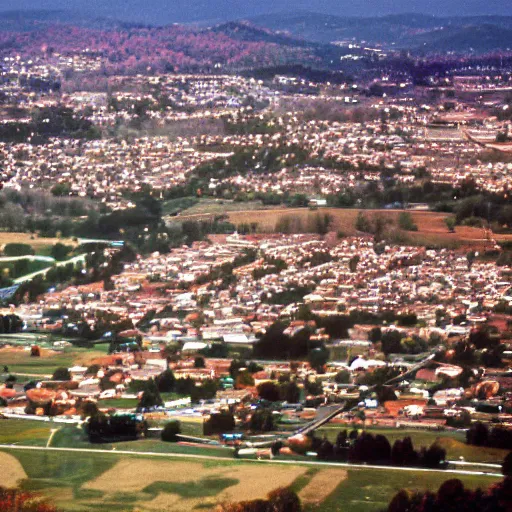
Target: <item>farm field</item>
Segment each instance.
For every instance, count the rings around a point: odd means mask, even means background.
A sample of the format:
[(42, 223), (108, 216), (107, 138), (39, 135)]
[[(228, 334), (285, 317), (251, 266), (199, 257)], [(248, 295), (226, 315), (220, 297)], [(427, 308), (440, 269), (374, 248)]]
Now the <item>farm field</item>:
[[(263, 498), (274, 488), (290, 485), (300, 496), (307, 512), (318, 510), (332, 512), (340, 510), (340, 503), (347, 512), (371, 512), (383, 509), (395, 493), (402, 488), (417, 490), (434, 489), (451, 476), (440, 473), (405, 472), (389, 469), (353, 469), (309, 467), (299, 464), (285, 465), (236, 461), (153, 458), (110, 453), (79, 453), (6, 450), (0, 452), (0, 459), (11, 484), (21, 481), (22, 488), (43, 493), (49, 496), (60, 510), (66, 511), (107, 509), (116, 511), (149, 510), (170, 511), (210, 510), (218, 503)], [(461, 480), (472, 488), (488, 486), (499, 479), (491, 477), (462, 476)]]
[[(400, 235), (404, 242), (419, 245), (426, 245), (443, 246), (453, 248), (464, 246), (483, 247), (485, 240), (483, 229), (466, 226), (457, 226), (454, 234), (449, 232), (445, 223), (445, 219), (449, 214), (437, 212), (408, 210), (418, 228), (416, 232), (400, 230), (398, 226), (398, 217), (404, 210), (369, 210), (326, 208), (322, 208), (315, 211), (305, 208), (285, 208), (258, 210), (246, 209), (242, 211), (228, 211), (223, 204), (223, 212), (227, 214), (230, 222), (235, 225), (257, 223), (259, 232), (271, 233), (276, 231), (277, 225), (287, 219), (307, 230), (308, 226), (317, 215), (329, 214), (332, 218), (331, 230), (349, 236), (357, 234), (355, 224), (358, 213), (362, 212), (370, 219), (375, 215), (381, 216), (393, 223), (394, 231)], [(183, 220), (191, 220), (199, 218), (203, 215), (207, 216), (207, 211), (201, 214), (189, 215), (190, 210), (186, 210), (178, 219)], [(495, 234), (496, 241), (512, 241), (512, 234)], [(238, 203), (242, 206), (246, 203)]]
[(31, 357), (30, 351), (21, 346), (7, 346), (0, 349), (0, 359), (2, 367), (7, 366), (10, 374), (22, 374), (38, 376), (51, 375), (59, 367), (70, 367), (76, 365), (81, 365), (88, 366), (92, 361), (105, 355), (104, 351), (98, 348), (90, 349), (79, 347), (66, 347), (62, 350), (56, 351), (42, 347), (40, 357)]
[(0, 232), (0, 248), (9, 243), (19, 243), (28, 244), (32, 246), (37, 254), (46, 256), (49, 255), (49, 251), (52, 246), (59, 242), (68, 245), (76, 246), (78, 244), (71, 238), (40, 238), (30, 233), (8, 232)]
[[(387, 437), (392, 445), (396, 440), (406, 437), (411, 437), (415, 447), (419, 448), (423, 446), (427, 447), (436, 442), (446, 450), (448, 460), (459, 460), (462, 456), (466, 462), (501, 464), (509, 451), (499, 449), (483, 447), (477, 447), (465, 444), (465, 434), (458, 432), (442, 431), (444, 432), (407, 429), (375, 428), (371, 427), (366, 429), (370, 433), (374, 435), (382, 434)], [(325, 426), (317, 431), (317, 436), (320, 437), (326, 436), (331, 442), (334, 442), (339, 431), (346, 427), (331, 425)], [(346, 428), (350, 431), (351, 427)]]
[[(202, 216), (219, 215), (226, 214), (230, 212), (247, 211), (256, 211), (268, 209), (275, 210), (275, 207), (265, 207), (261, 201), (238, 202), (229, 200), (211, 199), (206, 199), (185, 198), (179, 204), (177, 199), (173, 202), (168, 201), (167, 208), (163, 212), (171, 212), (176, 211), (177, 206), (182, 206), (186, 207), (181, 212), (177, 220), (181, 220), (184, 217), (196, 217), (201, 218)], [(187, 199), (190, 201), (185, 201)]]
[(0, 419), (0, 444), (11, 444), (37, 446), (45, 446), (51, 434), (51, 429), (58, 428), (62, 425), (49, 421), (26, 420)]

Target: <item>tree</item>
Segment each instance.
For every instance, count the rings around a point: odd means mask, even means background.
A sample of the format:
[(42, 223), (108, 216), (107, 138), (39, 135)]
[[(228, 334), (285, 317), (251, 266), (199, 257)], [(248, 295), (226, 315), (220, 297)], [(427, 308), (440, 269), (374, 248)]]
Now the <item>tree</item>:
[(318, 347), (311, 350), (308, 355), (308, 361), (311, 367), (317, 370), (321, 370), (327, 362), (329, 358), (329, 351), (323, 345), (322, 347)]
[(46, 500), (39, 495), (25, 490), (15, 489), (7, 489), (3, 487), (0, 487), (0, 510), (3, 512), (57, 512), (57, 509)]
[(201, 356), (199, 356), (194, 359), (194, 368), (200, 369), (205, 368), (205, 361), (203, 357)]
[(80, 414), (83, 420), (84, 419), (90, 417), (96, 416), (99, 412), (96, 402), (90, 401), (91, 400), (87, 400), (83, 401), (80, 407)]
[(143, 410), (148, 409), (155, 407), (161, 406), (163, 405), (163, 401), (161, 397), (156, 383), (154, 379), (149, 379), (146, 383), (143, 393), (139, 402), (138, 408)]
[(277, 384), (271, 381), (266, 381), (261, 383), (257, 386), (257, 390), (259, 397), (270, 402), (276, 402), (280, 400), (280, 390)]
[(51, 256), (56, 259), (54, 260), (61, 261), (67, 259), (68, 255), (72, 250), (73, 248), (62, 243), (58, 242), (51, 248)]
[(450, 233), (454, 233), (455, 231), (456, 224), (456, 220), (454, 217), (450, 216), (451, 217), (446, 217), (444, 221)]
[(334, 379), (336, 383), (341, 384), (346, 384), (350, 383), (351, 379), (351, 373), (347, 370), (341, 370), (335, 375)]
[(238, 373), (238, 374), (235, 381), (235, 388), (238, 389), (245, 389), (243, 388), (254, 386), (255, 383), (251, 373), (247, 370), (242, 371)]
[(290, 382), (285, 382), (280, 385), (280, 399), (289, 403), (298, 403), (300, 399), (301, 392), (299, 387), (295, 381), (288, 381)]
[(398, 219), (398, 223), (400, 228), (406, 231), (418, 231), (418, 228), (409, 212), (401, 212)]
[(391, 353), (402, 353), (401, 338), (401, 334), (398, 330), (389, 330), (385, 332), (382, 336), (381, 342), (382, 346), (382, 351), (387, 355)]
[(29, 255), (34, 255), (35, 251), (31, 245), (22, 243), (9, 243), (5, 245), (3, 253), (4, 252), (4, 256), (15, 257)]
[(255, 410), (251, 415), (249, 423), (249, 430), (257, 432), (266, 432), (274, 430), (275, 427), (274, 422), (274, 417), (273, 412), (269, 409), (265, 409), (261, 408)]
[(165, 393), (170, 392), (174, 390), (176, 380), (174, 375), (172, 371), (168, 368), (162, 373), (156, 377), (156, 381), (159, 392), (163, 392)]
[(302, 508), (301, 503), (299, 498), (295, 492), (288, 488), (281, 488), (270, 492), (268, 495), (268, 499), (270, 506), (270, 510), (273, 512), (302, 512)]
[(233, 414), (224, 411), (219, 413), (211, 414), (208, 420), (203, 423), (203, 433), (207, 436), (211, 435), (234, 431), (235, 427), (235, 420)]
[(382, 340), (382, 331), (380, 327), (373, 327), (370, 332), (369, 335), (369, 339), (372, 343), (376, 343)]
[(484, 424), (480, 422), (476, 422), (470, 426), (466, 433), (466, 440), (467, 444), (478, 446), (484, 446), (487, 444), (489, 437), (489, 431), (488, 427)]
[(54, 373), (53, 372), (52, 380), (57, 381), (67, 381), (71, 380), (71, 375), (68, 369), (63, 367), (61, 367), (56, 369)]
[(305, 389), (308, 394), (315, 396), (321, 395), (323, 392), (323, 387), (321, 381), (317, 380), (313, 381), (307, 380), (305, 382)]
[(502, 465), (502, 471), (503, 475), (508, 476), (512, 476), (512, 452), (509, 452), (505, 458)]
[(166, 423), (162, 431), (161, 436), (162, 441), (171, 442), (178, 442), (178, 436), (181, 432), (181, 423), (177, 420)]
[(359, 263), (360, 259), (360, 256), (356, 254), (357, 255), (352, 256), (349, 261), (349, 266), (350, 272), (354, 273), (357, 271), (357, 267)]
[(356, 219), (355, 226), (356, 230), (365, 233), (370, 233), (372, 232), (372, 228), (370, 220), (361, 212), (359, 212)]

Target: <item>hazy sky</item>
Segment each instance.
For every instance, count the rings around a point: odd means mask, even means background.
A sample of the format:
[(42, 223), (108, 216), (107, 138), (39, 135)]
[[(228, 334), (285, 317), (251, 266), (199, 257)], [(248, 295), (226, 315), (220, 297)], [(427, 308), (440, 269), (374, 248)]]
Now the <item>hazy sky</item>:
[(165, 23), (202, 20), (235, 19), (268, 12), (305, 10), (352, 16), (367, 16), (406, 12), (417, 12), (440, 15), (474, 15), (491, 14), (512, 15), (511, 0), (296, 0), (83, 0), (0, 0), (0, 10), (39, 9), (69, 9), (99, 16), (111, 16), (120, 19), (153, 23)]

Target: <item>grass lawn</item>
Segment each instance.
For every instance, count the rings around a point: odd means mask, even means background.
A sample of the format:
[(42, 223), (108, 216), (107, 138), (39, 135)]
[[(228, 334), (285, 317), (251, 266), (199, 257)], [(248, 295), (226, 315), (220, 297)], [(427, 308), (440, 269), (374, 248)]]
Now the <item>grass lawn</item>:
[[(465, 444), (465, 434), (458, 432), (442, 431), (444, 432), (400, 429), (387, 429), (370, 427), (366, 430), (375, 435), (380, 434), (385, 435), (392, 445), (398, 439), (402, 439), (407, 436), (411, 437), (413, 443), (416, 448), (426, 447), (431, 445), (436, 442), (445, 449), (449, 460), (458, 460), (462, 457), (469, 462), (476, 462), (501, 464), (509, 451), (494, 448), (478, 447)], [(333, 443), (336, 439), (337, 433), (345, 427), (332, 424), (317, 430), (317, 436), (320, 437), (326, 436)]]

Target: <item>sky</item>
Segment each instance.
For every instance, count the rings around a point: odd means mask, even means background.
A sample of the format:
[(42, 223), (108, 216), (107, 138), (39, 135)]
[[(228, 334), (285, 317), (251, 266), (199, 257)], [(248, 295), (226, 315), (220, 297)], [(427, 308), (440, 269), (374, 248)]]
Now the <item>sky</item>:
[(77, 11), (100, 17), (106, 16), (129, 21), (160, 24), (176, 22), (215, 21), (244, 18), (259, 14), (274, 12), (306, 10), (348, 16), (369, 16), (413, 12), (444, 16), (497, 14), (502, 15), (512, 15), (511, 0), (296, 0), (0, 0), (0, 10), (22, 10), (43, 9), (47, 10), (62, 9)]

